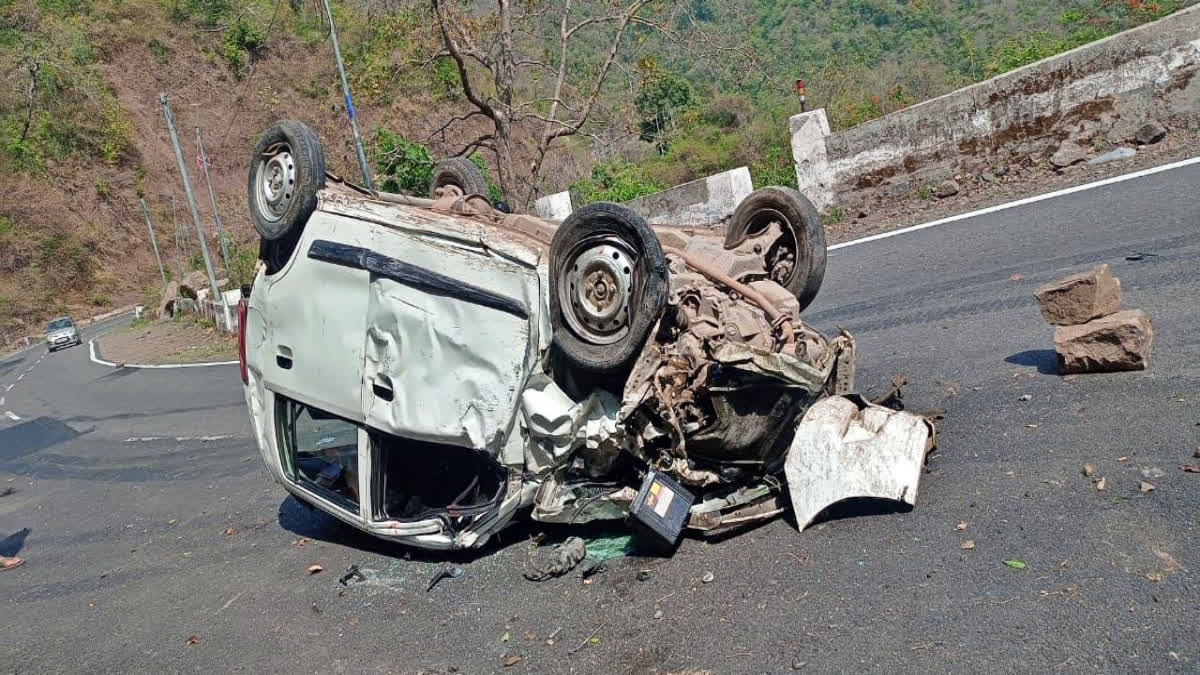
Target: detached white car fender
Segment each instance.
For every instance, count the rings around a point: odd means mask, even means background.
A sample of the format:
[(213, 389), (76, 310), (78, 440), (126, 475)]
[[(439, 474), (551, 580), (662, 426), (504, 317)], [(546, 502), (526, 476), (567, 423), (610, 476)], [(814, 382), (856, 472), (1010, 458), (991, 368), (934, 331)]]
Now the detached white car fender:
[(925, 455), (933, 445), (935, 431), (932, 424), (920, 416), (871, 404), (858, 397), (831, 396), (816, 403), (806, 413), (798, 426), (785, 463), (785, 474), (798, 528), (804, 530), (820, 512), (839, 501), (852, 498), (884, 498), (915, 505)]

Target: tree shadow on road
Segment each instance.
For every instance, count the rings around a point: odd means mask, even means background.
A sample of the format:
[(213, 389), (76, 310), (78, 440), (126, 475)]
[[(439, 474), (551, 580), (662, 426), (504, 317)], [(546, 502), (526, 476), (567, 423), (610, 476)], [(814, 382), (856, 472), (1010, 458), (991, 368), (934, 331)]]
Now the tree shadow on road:
[(14, 369), (24, 361), (24, 356), (23, 355), (1, 361), (0, 362), (0, 377), (7, 375)]
[(1057, 357), (1054, 350), (1028, 350), (1011, 355), (1004, 360), (1008, 363), (1024, 366), (1035, 366), (1040, 374), (1054, 375), (1058, 375), (1057, 362)]
[(0, 556), (10, 557), (18, 554), (24, 547), (25, 541), (27, 537), (31, 532), (30, 528), (26, 527), (0, 540)]
[(59, 420), (48, 417), (40, 417), (0, 431), (0, 460), (14, 460), (80, 436), (79, 432)]

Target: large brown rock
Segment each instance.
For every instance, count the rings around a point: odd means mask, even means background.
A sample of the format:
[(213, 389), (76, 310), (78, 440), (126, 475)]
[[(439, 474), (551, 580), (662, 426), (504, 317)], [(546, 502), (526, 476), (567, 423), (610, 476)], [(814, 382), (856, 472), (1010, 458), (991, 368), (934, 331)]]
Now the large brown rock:
[(173, 317), (175, 304), (179, 296), (179, 283), (175, 281), (170, 281), (166, 288), (156, 311), (156, 317), (160, 319)]
[(1067, 325), (1082, 324), (1094, 319), (1120, 311), (1121, 305), (1120, 281), (1112, 275), (1108, 264), (1101, 264), (1092, 270), (1070, 276), (1064, 279), (1041, 286), (1035, 292), (1043, 317), (1052, 325)]
[(1059, 371), (1064, 374), (1077, 373), (1142, 370), (1147, 367), (1152, 345), (1153, 333), (1151, 322), (1147, 314), (1139, 309), (1123, 311), (1078, 325), (1055, 327), (1054, 341)]
[(199, 290), (209, 287), (208, 279), (205, 272), (198, 270), (193, 270), (184, 276), (180, 288), (180, 295), (187, 298), (193, 299), (197, 299)]

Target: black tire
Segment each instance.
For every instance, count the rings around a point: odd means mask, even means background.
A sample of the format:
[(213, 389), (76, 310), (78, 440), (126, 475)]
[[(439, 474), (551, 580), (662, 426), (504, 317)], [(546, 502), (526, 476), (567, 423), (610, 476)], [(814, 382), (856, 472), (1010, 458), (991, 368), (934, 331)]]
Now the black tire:
[(456, 157), (443, 160), (434, 166), (430, 186), (430, 197), (434, 197), (436, 189), (450, 185), (456, 186), (466, 195), (480, 194), (488, 197), (488, 187), (481, 169), (466, 157)]
[[(666, 260), (659, 240), (641, 216), (616, 203), (596, 202), (574, 211), (556, 230), (550, 246), (550, 304), (554, 346), (566, 363), (586, 375), (611, 376), (627, 371), (639, 354), (665, 305), (668, 289), (668, 272)], [(613, 341), (601, 344), (576, 331), (564, 313), (563, 294), (574, 290), (563, 286), (582, 252), (603, 244), (615, 246), (628, 251), (631, 264), (627, 268), (629, 294), (627, 305), (628, 312), (621, 333)]]
[(795, 245), (795, 260), (791, 270), (779, 278), (771, 277), (788, 289), (797, 299), (802, 310), (810, 304), (818, 293), (822, 284), (826, 265), (826, 245), (824, 231), (818, 212), (809, 200), (795, 188), (772, 186), (756, 190), (739, 204), (734, 213), (725, 240), (725, 248), (732, 248), (740, 244), (748, 236), (775, 221), (781, 221), (786, 235), (790, 233)]
[(325, 186), (325, 160), (319, 140), (309, 127), (297, 121), (283, 120), (263, 131), (256, 140), (250, 159), (248, 182), (249, 213), (256, 230), (264, 242), (292, 241), (293, 246), (308, 219), (317, 206), (317, 192)]

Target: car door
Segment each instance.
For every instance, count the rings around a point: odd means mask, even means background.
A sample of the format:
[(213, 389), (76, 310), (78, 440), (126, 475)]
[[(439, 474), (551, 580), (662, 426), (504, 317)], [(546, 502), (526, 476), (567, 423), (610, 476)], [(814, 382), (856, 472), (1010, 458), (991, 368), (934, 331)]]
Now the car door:
[(493, 253), (485, 248), (420, 234), (420, 223), (411, 223), (411, 230), (376, 224), (374, 232), (366, 313), (363, 408), (368, 426), (405, 438), (487, 451), (496, 457), (514, 421), (521, 389), (537, 358), (537, 309), (541, 291), (535, 267)]
[(318, 210), (310, 219), (292, 258), (282, 270), (266, 279), (261, 300), (255, 296), (251, 312), (259, 305), (264, 308), (259, 316), (250, 316), (251, 326), (260, 321), (262, 339), (248, 342), (258, 353), (255, 360), (261, 368), (267, 388), (300, 402), (351, 421), (362, 422), (363, 346), (369, 273), (359, 266), (314, 255), (313, 244), (318, 241), (335, 242), (344, 247), (368, 247), (371, 237), (370, 224)]

